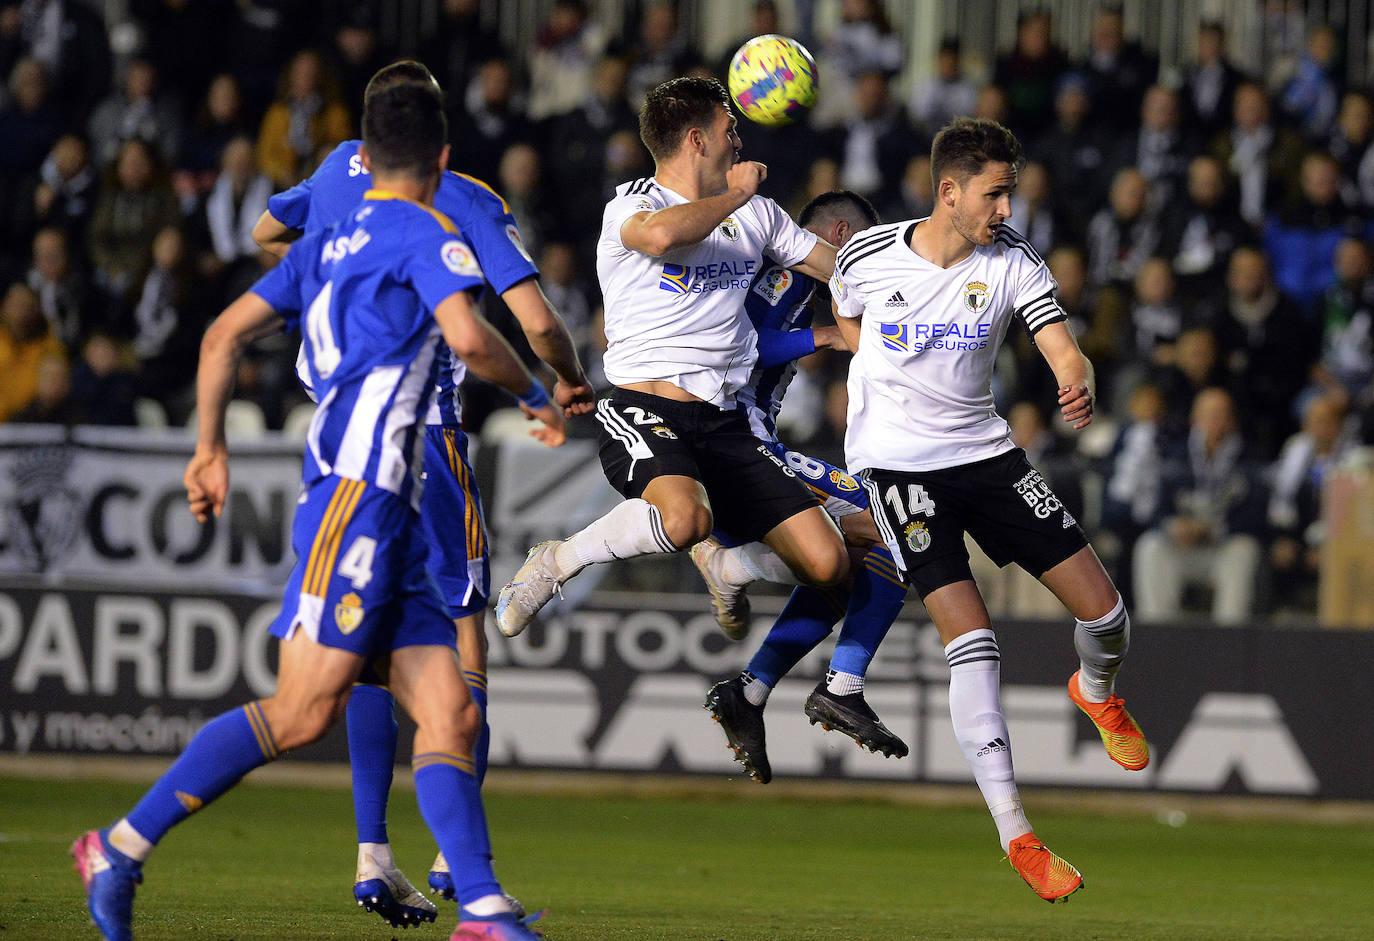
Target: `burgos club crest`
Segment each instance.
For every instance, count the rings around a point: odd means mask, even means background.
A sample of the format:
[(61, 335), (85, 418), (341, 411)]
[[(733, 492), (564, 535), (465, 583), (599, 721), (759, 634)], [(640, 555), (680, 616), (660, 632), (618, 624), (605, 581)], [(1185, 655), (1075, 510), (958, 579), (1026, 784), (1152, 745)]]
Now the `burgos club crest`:
[(722, 234), (729, 240), (733, 242), (739, 240), (740, 236), (740, 229), (732, 216), (727, 216), (721, 223), (719, 227)]
[(988, 286), (980, 281), (970, 281), (963, 286), (963, 302), (966, 309), (975, 314), (980, 313), (987, 307), (990, 299)]
[(351, 633), (361, 625), (365, 613), (360, 596), (353, 592), (349, 592), (342, 597), (334, 610), (335, 621), (341, 633), (346, 635)]
[(919, 553), (927, 549), (931, 543), (932, 537), (924, 521), (913, 521), (904, 528), (903, 533), (907, 546), (914, 552)]

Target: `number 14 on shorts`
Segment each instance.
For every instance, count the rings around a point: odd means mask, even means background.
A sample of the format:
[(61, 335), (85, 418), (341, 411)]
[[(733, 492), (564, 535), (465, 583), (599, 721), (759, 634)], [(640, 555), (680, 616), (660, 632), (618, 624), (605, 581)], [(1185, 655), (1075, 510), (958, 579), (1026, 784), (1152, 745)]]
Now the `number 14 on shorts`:
[(935, 502), (927, 493), (921, 484), (913, 483), (906, 486), (905, 500), (903, 500), (902, 487), (897, 484), (890, 485), (883, 494), (884, 502), (890, 507), (899, 524), (906, 524), (911, 517), (919, 516), (932, 517), (936, 509)]

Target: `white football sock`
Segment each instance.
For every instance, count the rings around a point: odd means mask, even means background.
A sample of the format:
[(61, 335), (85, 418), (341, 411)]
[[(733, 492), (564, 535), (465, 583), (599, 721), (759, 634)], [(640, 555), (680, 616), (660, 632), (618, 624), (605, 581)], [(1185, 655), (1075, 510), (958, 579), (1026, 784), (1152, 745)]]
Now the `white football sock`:
[(753, 542), (738, 547), (726, 548), (714, 554), (708, 563), (714, 576), (732, 587), (743, 587), (758, 580), (787, 585), (799, 585), (799, 581), (786, 564), (775, 552), (763, 543)]
[(1007, 851), (1011, 840), (1032, 831), (1023, 811), (1014, 779), (1010, 738), (1000, 704), (1000, 653), (992, 630), (980, 629), (960, 636), (944, 647), (951, 671), (949, 694), (950, 711), (956, 737), (997, 827), (1003, 851)]
[(598, 519), (554, 547), (553, 556), (556, 577), (565, 582), (587, 565), (645, 555), (676, 552), (679, 548), (667, 537), (659, 509), (641, 498), (626, 500)]
[(388, 843), (359, 843), (359, 872), (366, 857), (382, 869), (396, 869), (392, 851)]
[(1075, 647), (1080, 658), (1079, 691), (1088, 702), (1105, 702), (1112, 693), (1115, 677), (1129, 647), (1130, 623), (1123, 601), (1119, 596), (1116, 605), (1107, 615), (1092, 622), (1076, 621), (1074, 637)]
[(772, 690), (770, 686), (750, 672), (746, 670), (741, 673), (740, 678), (743, 684), (743, 692), (746, 700), (755, 706), (764, 706)]
[(481, 897), (468, 904), (462, 904), (461, 910), (479, 918), (512, 912), (511, 906), (505, 895), (497, 893)]
[(827, 680), (826, 687), (829, 692), (836, 695), (845, 695), (862, 692), (864, 687), (864, 677), (841, 671), (829, 670), (827, 674)]
[(154, 845), (134, 829), (126, 818), (122, 818), (111, 827), (108, 836), (109, 844), (116, 850), (134, 860), (141, 862), (146, 860), (152, 852)]

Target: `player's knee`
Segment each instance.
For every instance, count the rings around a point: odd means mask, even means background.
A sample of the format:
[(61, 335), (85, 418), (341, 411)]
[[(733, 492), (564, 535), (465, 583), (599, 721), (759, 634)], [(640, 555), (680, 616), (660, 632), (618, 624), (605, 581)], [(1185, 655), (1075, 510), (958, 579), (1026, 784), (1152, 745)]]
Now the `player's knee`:
[(844, 581), (848, 573), (849, 565), (848, 553), (841, 542), (835, 540), (819, 545), (809, 546), (802, 561), (805, 569), (801, 574), (808, 583), (821, 587), (829, 587), (837, 585)]
[(710, 535), (713, 525), (713, 517), (709, 508), (697, 502), (685, 502), (671, 505), (666, 508), (659, 508), (665, 532), (674, 545), (681, 549), (686, 549)]

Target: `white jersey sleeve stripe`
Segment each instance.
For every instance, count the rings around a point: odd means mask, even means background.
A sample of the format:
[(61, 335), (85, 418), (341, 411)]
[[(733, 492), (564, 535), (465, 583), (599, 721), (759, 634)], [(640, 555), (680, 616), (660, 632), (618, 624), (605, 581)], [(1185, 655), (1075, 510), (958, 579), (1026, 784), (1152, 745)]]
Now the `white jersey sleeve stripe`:
[(1025, 253), (1030, 260), (1036, 264), (1044, 264), (1044, 260), (1035, 249), (1030, 242), (1008, 227), (1003, 225), (999, 230), (995, 240), (1009, 247), (1018, 249)]

